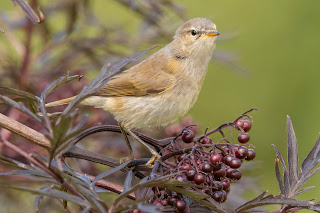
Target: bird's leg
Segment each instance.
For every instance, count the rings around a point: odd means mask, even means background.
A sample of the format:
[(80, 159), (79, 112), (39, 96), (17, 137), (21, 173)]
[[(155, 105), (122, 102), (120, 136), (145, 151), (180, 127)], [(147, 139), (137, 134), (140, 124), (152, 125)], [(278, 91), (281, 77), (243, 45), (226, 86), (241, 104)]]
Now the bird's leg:
[(128, 148), (129, 150), (130, 156), (125, 157), (120, 159), (120, 162), (121, 164), (125, 162), (125, 161), (134, 160), (135, 158), (134, 153), (129, 140), (127, 134), (126, 130), (124, 128), (120, 122), (119, 124), (120, 130), (124, 137)]
[(153, 166), (154, 161), (159, 158), (161, 157), (158, 152), (153, 149), (146, 143), (142, 140), (135, 134), (129, 129), (124, 129), (126, 132), (136, 140), (142, 144), (142, 145), (148, 149), (153, 156), (150, 159), (146, 164), (147, 167), (152, 168)]

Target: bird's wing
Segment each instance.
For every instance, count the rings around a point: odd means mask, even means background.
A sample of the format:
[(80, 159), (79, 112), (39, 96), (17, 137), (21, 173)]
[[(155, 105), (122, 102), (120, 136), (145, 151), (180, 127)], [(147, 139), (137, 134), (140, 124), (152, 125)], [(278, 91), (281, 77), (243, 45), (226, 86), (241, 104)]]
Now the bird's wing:
[(156, 63), (152, 62), (145, 61), (133, 67), (116, 76), (111, 80), (101, 89), (93, 95), (107, 97), (136, 96), (137, 97), (141, 96), (154, 95), (158, 94), (163, 93), (171, 89), (175, 85), (176, 79), (174, 74), (176, 70), (176, 66), (173, 66), (173, 63), (165, 62)]

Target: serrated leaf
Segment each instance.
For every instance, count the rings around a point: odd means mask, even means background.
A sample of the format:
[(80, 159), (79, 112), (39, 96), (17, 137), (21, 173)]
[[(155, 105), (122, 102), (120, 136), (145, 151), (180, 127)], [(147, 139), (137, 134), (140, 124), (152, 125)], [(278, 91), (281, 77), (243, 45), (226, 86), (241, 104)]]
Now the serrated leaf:
[(109, 193), (111, 191), (97, 188), (96, 191), (98, 193)]
[(250, 209), (250, 207), (252, 204), (260, 202), (263, 198), (267, 192), (268, 191), (264, 191), (264, 192), (260, 194), (260, 195), (253, 199), (238, 207), (235, 211), (236, 212), (238, 212), (239, 209), (239, 211), (242, 210)]
[(17, 169), (21, 169), (25, 170), (26, 169), (32, 169), (30, 170), (34, 169), (29, 165), (25, 164), (10, 158), (8, 158), (4, 156), (0, 155), (0, 162), (1, 160), (2, 164), (6, 164), (7, 168), (9, 165), (9, 167)]
[(293, 197), (295, 197), (303, 193), (315, 188), (315, 186), (310, 186), (312, 187), (307, 187), (303, 189), (300, 190), (293, 195)]
[(124, 168), (131, 162), (129, 161), (126, 162), (118, 166), (108, 170), (102, 173), (101, 173), (95, 177), (96, 178), (92, 181), (91, 186), (94, 190), (95, 188), (95, 183), (99, 180), (106, 177), (111, 174)]
[(52, 177), (50, 176), (46, 173), (44, 171), (30, 170), (14, 170), (9, 172), (4, 173), (0, 173), (0, 175), (13, 175), (30, 176), (35, 175), (45, 177)]
[(284, 187), (285, 195), (287, 198), (290, 192), (291, 192), (291, 188), (289, 179), (289, 175), (286, 165), (282, 156), (279, 151), (275, 145), (273, 145), (274, 148), (276, 152), (277, 156), (277, 158), (281, 164), (281, 165), (283, 169), (283, 173)]
[(128, 191), (129, 190), (130, 190), (132, 183), (133, 175), (133, 171), (131, 170), (129, 170), (124, 183), (123, 187), (123, 191), (120, 195)]
[(287, 192), (286, 192), (283, 184), (282, 177), (280, 173), (280, 172), (277, 159), (275, 161), (275, 170), (276, 176), (279, 186), (280, 190), (282, 194), (287, 194)]
[[(149, 187), (163, 187), (173, 191), (177, 191), (177, 192), (187, 196), (191, 199), (193, 199), (198, 202), (206, 206), (211, 209), (214, 209), (219, 212), (225, 212), (216, 206), (209, 202), (204, 200), (204, 199), (208, 198), (208, 195), (203, 193), (196, 192), (192, 190), (184, 189), (187, 187), (197, 188), (202, 186), (200, 186), (185, 182), (181, 182), (173, 179), (168, 180), (154, 179), (143, 184), (139, 184), (134, 186), (128, 191), (127, 192), (122, 194), (116, 199), (111, 208), (112, 211), (115, 208), (119, 201), (131, 193), (139, 189)], [(159, 177), (162, 178), (164, 177)]]
[[(282, 196), (277, 196), (269, 195), (265, 197), (262, 198), (261, 195), (259, 197), (252, 200), (239, 207), (235, 210), (236, 213), (245, 212), (249, 209), (251, 209), (260, 206), (274, 204), (289, 205), (293, 207), (307, 208), (311, 208), (315, 207), (315, 203), (311, 201), (301, 201), (290, 198), (286, 198)], [(263, 193), (263, 197), (264, 195), (266, 193)]]
[[(37, 195), (35, 199), (34, 204), (35, 212), (39, 212), (39, 209), (40, 203), (44, 196), (41, 194), (39, 195)], [(40, 190), (43, 190), (51, 188), (49, 186), (45, 186), (45, 187), (40, 188)]]
[(17, 95), (23, 97), (27, 99), (25, 100), (31, 100), (36, 101), (40, 98), (30, 93), (20, 90), (12, 88), (0, 86), (0, 92), (4, 92), (5, 93)]
[(287, 137), (288, 153), (288, 157), (289, 177), (291, 186), (293, 186), (294, 183), (298, 181), (298, 148), (297, 141), (293, 127), (291, 120), (289, 116), (287, 116)]
[(81, 75), (77, 75), (69, 76), (69, 71), (66, 76), (59, 77), (59, 78), (46, 86), (44, 90), (41, 94), (41, 99), (43, 99), (43, 100), (53, 91), (59, 87), (60, 87), (69, 82), (77, 79), (78, 80), (82, 79), (82, 77)]
[(305, 182), (318, 172), (320, 171), (320, 167), (319, 167), (315, 169), (307, 175), (304, 179), (305, 179), (304, 182)]
[(37, 121), (41, 123), (42, 123), (41, 119), (39, 118), (33, 113), (23, 105), (18, 104), (17, 102), (5, 96), (1, 96), (0, 94), (0, 99), (1, 99), (8, 104), (22, 112), (28, 115)]
[(166, 189), (179, 193), (203, 205), (204, 206), (208, 207), (208, 208), (217, 212), (226, 212), (221, 209), (220, 205), (216, 202), (216, 206), (212, 203), (205, 200), (206, 198), (210, 198), (210, 196), (204, 193), (197, 192), (193, 190), (187, 189), (180, 187), (171, 186), (167, 186)]
[(320, 159), (320, 137), (319, 137), (314, 146), (310, 152), (304, 160), (301, 167), (302, 173), (307, 173), (311, 170), (319, 163)]
[(78, 131), (81, 130), (81, 129), (85, 123), (88, 117), (88, 114), (87, 114), (79, 121), (81, 122), (77, 123), (77, 125), (72, 128), (70, 132), (66, 133), (69, 135), (71, 135), (79, 133)]
[(87, 175), (88, 174), (83, 174), (79, 175), (81, 174), (76, 174), (77, 177), (82, 180), (89, 185), (91, 184), (91, 180), (90, 179)]
[(83, 206), (90, 206), (90, 204), (88, 201), (81, 198), (77, 196), (69, 194), (68, 193), (53, 189), (39, 190), (37, 190), (25, 187), (19, 187), (4, 185), (0, 185), (0, 187), (8, 188), (23, 191), (29, 192), (37, 194), (40, 194), (48, 196), (55, 198), (66, 200), (77, 204)]

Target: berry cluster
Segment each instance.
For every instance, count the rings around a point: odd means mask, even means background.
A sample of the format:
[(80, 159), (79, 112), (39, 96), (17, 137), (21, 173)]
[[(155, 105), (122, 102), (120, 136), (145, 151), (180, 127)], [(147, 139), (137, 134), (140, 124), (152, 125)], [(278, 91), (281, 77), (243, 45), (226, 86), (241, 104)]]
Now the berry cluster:
[[(249, 149), (244, 145), (239, 145), (228, 143), (221, 143), (213, 144), (212, 139), (206, 136), (200, 139), (200, 143), (213, 148), (209, 151), (205, 151), (203, 148), (196, 149), (188, 154), (184, 154), (177, 157), (178, 162), (178, 171), (182, 171), (182, 173), (174, 177), (180, 181), (188, 181), (191, 183), (204, 186), (203, 192), (211, 196), (216, 201), (220, 203), (224, 202), (230, 189), (230, 183), (234, 180), (239, 180), (242, 176), (241, 172), (239, 169), (244, 160), (250, 161), (254, 159), (256, 155), (254, 149)], [(191, 143), (195, 137), (191, 130), (186, 130), (182, 135), (182, 140), (186, 143)], [(238, 137), (239, 142), (244, 143), (242, 137)], [(242, 133), (238, 136), (247, 135), (247, 133)], [(247, 123), (252, 124), (248, 121), (244, 122)], [(249, 131), (250, 127), (245, 130)]]
[[(170, 174), (174, 174), (173, 178), (179, 181), (186, 182), (191, 184), (200, 186), (201, 191), (208, 195), (217, 202), (221, 203), (226, 201), (232, 181), (241, 180), (242, 174), (239, 169), (244, 161), (250, 161), (254, 159), (256, 155), (255, 151), (249, 147), (251, 145), (245, 143), (251, 138), (247, 132), (251, 129), (251, 122), (247, 120), (242, 120), (238, 119), (231, 123), (224, 124), (215, 130), (198, 137), (195, 134), (191, 129), (187, 128), (168, 145), (162, 150), (163, 156), (174, 156), (174, 161), (164, 161), (166, 167), (162, 168)], [(161, 209), (167, 206), (172, 206), (175, 212), (191, 212), (186, 201), (186, 197), (178, 193), (169, 191), (160, 187), (153, 188), (154, 196), (148, 201)], [(238, 136), (238, 140), (241, 144), (233, 144), (228, 141), (224, 135), (222, 129), (231, 126), (242, 132)], [(216, 132), (220, 132), (224, 138), (215, 144), (208, 135)], [(176, 142), (180, 135), (183, 142), (188, 145), (187, 148), (180, 148)]]

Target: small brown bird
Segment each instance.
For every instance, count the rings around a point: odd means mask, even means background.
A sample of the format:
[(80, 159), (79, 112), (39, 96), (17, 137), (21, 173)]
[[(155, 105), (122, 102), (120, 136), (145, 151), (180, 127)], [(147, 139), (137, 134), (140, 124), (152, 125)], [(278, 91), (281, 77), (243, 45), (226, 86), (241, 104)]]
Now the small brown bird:
[[(154, 160), (160, 157), (158, 153), (151, 148), (130, 130), (134, 128), (142, 129), (140, 128), (158, 127), (166, 125), (185, 115), (195, 103), (200, 92), (215, 45), (216, 37), (219, 33), (216, 28), (216, 25), (206, 18), (194, 18), (184, 23), (176, 32), (173, 41), (140, 63), (123, 72), (116, 75), (100, 90), (90, 97), (81, 102), (81, 104), (94, 106), (105, 110), (111, 112), (119, 123), (121, 129), (125, 136), (126, 141), (129, 147), (131, 157), (133, 157), (133, 153), (128, 140), (126, 132), (148, 148), (154, 157), (147, 163), (150, 167)], [(74, 97), (50, 103), (46, 105), (47, 107), (60, 105), (68, 103), (76, 97)]]

